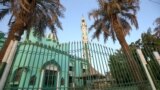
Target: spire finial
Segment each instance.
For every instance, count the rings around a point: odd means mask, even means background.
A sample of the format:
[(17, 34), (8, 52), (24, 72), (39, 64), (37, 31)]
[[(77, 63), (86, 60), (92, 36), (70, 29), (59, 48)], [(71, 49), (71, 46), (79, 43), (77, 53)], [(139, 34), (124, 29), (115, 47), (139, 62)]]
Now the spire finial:
[(82, 15), (82, 20), (85, 20), (83, 13)]

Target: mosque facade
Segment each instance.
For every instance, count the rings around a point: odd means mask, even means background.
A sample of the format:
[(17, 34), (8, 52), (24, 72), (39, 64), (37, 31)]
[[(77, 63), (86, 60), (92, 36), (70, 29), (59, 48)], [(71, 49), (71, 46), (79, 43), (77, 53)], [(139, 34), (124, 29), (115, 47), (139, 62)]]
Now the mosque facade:
[[(87, 28), (87, 26), (84, 18), (82, 18), (81, 24), (82, 36), (82, 40), (81, 45), (77, 46), (77, 50), (71, 46), (74, 44), (75, 47), (76, 43), (62, 43), (59, 42), (55, 33), (51, 33), (46, 37), (42, 38), (41, 40), (39, 39), (34, 37), (32, 32), (30, 33), (29, 38), (24, 40), (19, 43), (16, 52), (16, 54), (13, 60), (13, 64), (10, 71), (6, 81), (5, 88), (4, 86), (5, 89), (14, 90), (23, 89), (28, 90), (32, 89), (45, 90), (68, 90), (66, 89), (71, 90), (69, 88), (79, 87), (83, 87), (84, 86), (88, 83), (87, 78), (87, 73), (89, 73), (88, 68), (89, 62), (89, 58), (88, 60), (89, 55), (87, 55), (86, 43), (88, 43)], [(2, 47), (5, 40), (4, 35), (3, 33), (0, 33), (1, 36), (0, 41), (0, 47)], [(79, 52), (76, 52), (79, 54), (75, 54), (75, 51), (76, 50), (78, 51), (79, 48)]]

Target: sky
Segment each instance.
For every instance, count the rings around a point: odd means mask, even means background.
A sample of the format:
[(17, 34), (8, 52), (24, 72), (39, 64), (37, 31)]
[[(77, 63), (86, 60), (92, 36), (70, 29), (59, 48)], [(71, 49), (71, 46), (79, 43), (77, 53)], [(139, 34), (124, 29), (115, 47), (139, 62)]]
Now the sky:
[[(88, 17), (88, 13), (93, 9), (99, 8), (98, 7), (97, 2), (97, 0), (61, 0), (62, 3), (66, 9), (66, 10), (64, 13), (65, 17), (61, 19), (63, 30), (58, 30), (58, 37), (60, 42), (64, 42), (81, 41), (82, 37), (81, 28), (81, 19), (83, 15), (86, 20), (87, 23), (88, 29), (92, 23), (93, 25), (93, 19), (90, 20)], [(139, 39), (141, 35), (141, 33), (146, 32), (149, 27), (154, 27), (153, 23), (156, 18), (159, 17), (160, 17), (160, 13), (159, 8), (160, 8), (160, 4), (154, 3), (150, 1), (152, 0), (140, 0), (140, 9), (137, 14), (137, 17), (139, 25), (139, 29), (137, 31), (134, 27), (132, 30), (129, 36), (126, 37), (126, 40), (128, 44), (135, 41)], [(99, 41), (95, 39), (93, 40), (92, 41), (93, 42), (102, 44), (108, 47), (115, 48), (121, 48), (117, 40), (114, 44), (110, 38), (108, 40), (105, 44), (103, 41), (103, 38), (101, 37)], [(8, 28), (7, 24), (9, 16), (6, 16), (0, 23), (0, 31), (2, 31), (6, 33), (8, 32)], [(91, 39), (93, 33), (91, 31), (88, 36), (89, 37), (89, 41), (91, 41)], [(160, 2), (159, 0), (153, 0), (156, 2)]]

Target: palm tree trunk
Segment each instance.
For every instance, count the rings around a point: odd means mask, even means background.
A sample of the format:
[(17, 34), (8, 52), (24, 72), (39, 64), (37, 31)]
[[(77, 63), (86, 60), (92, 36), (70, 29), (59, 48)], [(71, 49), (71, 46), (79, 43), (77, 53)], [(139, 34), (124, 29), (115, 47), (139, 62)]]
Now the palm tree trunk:
[(0, 79), (2, 75), (3, 72), (5, 72), (3, 71), (7, 69), (5, 69), (6, 67), (6, 60), (5, 60), (2, 62), (3, 59), (5, 54), (9, 52), (6, 52), (9, 45), (12, 39), (13, 40), (18, 40), (19, 41), (22, 34), (23, 34), (24, 30), (23, 31), (24, 27), (24, 25), (21, 21), (20, 23), (18, 19), (13, 25), (12, 23), (11, 30), (9, 32), (8, 37), (3, 46), (0, 52), (0, 68), (1, 66), (0, 71)]
[(127, 57), (127, 62), (129, 67), (132, 74), (132, 76), (135, 82), (138, 83), (142, 82), (143, 80), (142, 75), (140, 71), (140, 69), (137, 62), (135, 61), (131, 53), (128, 45), (125, 39), (125, 35), (123, 33), (123, 29), (118, 20), (116, 15), (112, 17), (112, 24), (114, 28), (117, 38), (122, 48), (123, 52), (124, 52), (126, 57)]
[[(11, 26), (11, 30), (9, 32), (7, 39), (4, 44), (0, 52), (0, 62), (2, 62), (2, 60), (9, 45), (12, 39), (13, 40), (18, 40), (18, 41), (22, 38), (20, 38), (24, 31), (24, 24), (18, 20), (16, 20), (16, 22)], [(18, 36), (17, 37), (17, 35), (18, 35)]]
[[(18, 40), (18, 42), (21, 38), (22, 33), (23, 34), (25, 27), (27, 27), (27, 26), (26, 24), (30, 22), (31, 18), (30, 17), (34, 11), (35, 9), (36, 4), (36, 0), (27, 0), (28, 4), (24, 3), (21, 3), (23, 4), (23, 8), (21, 5), (21, 10), (18, 15), (17, 13), (15, 17), (16, 17), (16, 18), (15, 22), (12, 24), (9, 32), (8, 37), (3, 46), (0, 52), (0, 61), (1, 63), (4, 56), (8, 46), (9, 46), (10, 41), (13, 40)], [(25, 11), (24, 8), (25, 7), (27, 7), (29, 11), (30, 12)], [(24, 0), (23, 0), (23, 2), (26, 1)], [(29, 7), (28, 5), (29, 3)]]

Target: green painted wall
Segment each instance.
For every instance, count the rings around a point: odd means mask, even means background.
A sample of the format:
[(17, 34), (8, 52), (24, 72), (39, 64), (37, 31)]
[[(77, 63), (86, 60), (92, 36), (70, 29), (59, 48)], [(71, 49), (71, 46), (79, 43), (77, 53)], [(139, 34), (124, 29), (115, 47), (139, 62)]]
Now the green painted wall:
[[(81, 77), (82, 77), (82, 64), (86, 63), (85, 60), (82, 59), (69, 54), (70, 46), (70, 44), (68, 43), (63, 43), (61, 44), (58, 42), (50, 40), (47, 38), (43, 38), (40, 40), (36, 38), (34, 38), (32, 34), (29, 37), (29, 39), (22, 42), (18, 45), (18, 47), (16, 55), (14, 59), (13, 65), (5, 87), (7, 90), (7, 88), (11, 89), (12, 87), (21, 88), (26, 88), (27, 90), (35, 88), (39, 88), (41, 79), (42, 71), (45, 64), (49, 62), (50, 63), (56, 65), (58, 68), (59, 66), (59, 80), (57, 80), (60, 90), (67, 90), (67, 89), (69, 86), (69, 76), (71, 76), (73, 77), (73, 81), (76, 86), (83, 86), (83, 81)], [(15, 75), (16, 71), (19, 68), (23, 68), (21, 77), (19, 82), (14, 82)], [(35, 84), (33, 85), (29, 85), (30, 78), (34, 75), (36, 76)], [(69, 71), (70, 64), (72, 64), (73, 70), (71, 71)]]

